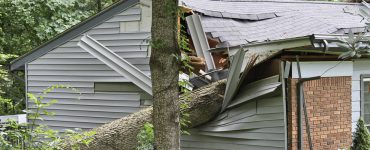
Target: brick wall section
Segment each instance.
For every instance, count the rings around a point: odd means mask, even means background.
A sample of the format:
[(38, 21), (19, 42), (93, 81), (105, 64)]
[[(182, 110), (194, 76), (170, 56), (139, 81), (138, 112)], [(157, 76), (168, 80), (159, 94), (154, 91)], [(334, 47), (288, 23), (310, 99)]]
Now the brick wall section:
[[(339, 148), (348, 148), (351, 144), (351, 77), (329, 77), (318, 80), (310, 81), (305, 83), (304, 88), (305, 97), (309, 122), (311, 129), (311, 137), (314, 148), (314, 150), (319, 150), (323, 149), (328, 150), (336, 150)], [(297, 79), (288, 79), (288, 113), (288, 149), (293, 150), (297, 150), (297, 128), (297, 95), (296, 87)], [(308, 149), (307, 137), (305, 131), (305, 124), (304, 127), (304, 139), (305, 149)]]

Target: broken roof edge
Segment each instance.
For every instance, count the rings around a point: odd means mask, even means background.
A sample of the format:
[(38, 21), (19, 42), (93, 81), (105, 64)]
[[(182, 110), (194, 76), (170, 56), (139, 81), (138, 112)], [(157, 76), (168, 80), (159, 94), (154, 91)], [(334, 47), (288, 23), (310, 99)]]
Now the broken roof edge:
[[(291, 38), (275, 40), (270, 41), (258, 42), (248, 43), (240, 45), (233, 46), (227, 47), (223, 47), (211, 49), (208, 51), (212, 52), (229, 51), (231, 51), (236, 50), (241, 48), (241, 47), (245, 49), (246, 50), (257, 50), (261, 48), (261, 47), (265, 47), (264, 50), (266, 49), (266, 46), (273, 45), (280, 45), (278, 46), (284, 49), (284, 47), (290, 48), (293, 46), (306, 46), (311, 44), (312, 43), (308, 44), (306, 40), (310, 41), (312, 35), (307, 35), (309, 36), (304, 36)], [(300, 42), (302, 41), (306, 41), (306, 43), (298, 44), (298, 43), (295, 45), (287, 45), (285, 44), (290, 44), (296, 42)], [(271, 47), (270, 50), (276, 49)]]
[(126, 10), (134, 6), (140, 2), (140, 0), (121, 0), (108, 7), (102, 11), (88, 18), (60, 33), (55, 36), (51, 39), (46, 42), (35, 48), (29, 52), (10, 62), (10, 71), (17, 70), (24, 70), (22, 69), (18, 69), (26, 64), (42, 56), (57, 47), (63, 44), (76, 37), (106, 20), (108, 20), (110, 16)]
[[(273, 45), (277, 45), (282, 49), (298, 47), (303, 46), (313, 45), (317, 40), (323, 40), (338, 41), (339, 36), (340, 37), (344, 37), (345, 38), (349, 36), (346, 34), (312, 34), (312, 35), (290, 38), (275, 40), (260, 42), (256, 42), (239, 45), (234, 46), (224, 47), (214, 48), (209, 50), (210, 52), (214, 52), (231, 51), (240, 49), (241, 47), (245, 49), (246, 50), (256, 50), (261, 49), (266, 50), (266, 46), (267, 48), (273, 50), (278, 48), (276, 47), (270, 47)], [(309, 40), (310, 44), (306, 43), (296, 44), (291, 43), (300, 42), (306, 41)], [(370, 38), (370, 35), (364, 35), (365, 37)]]

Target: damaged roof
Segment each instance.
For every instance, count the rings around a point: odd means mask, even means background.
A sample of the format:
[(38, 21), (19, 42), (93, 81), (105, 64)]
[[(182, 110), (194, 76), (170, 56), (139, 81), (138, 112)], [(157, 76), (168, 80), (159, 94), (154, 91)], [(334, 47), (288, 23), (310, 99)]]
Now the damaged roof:
[(299, 37), (315, 34), (341, 34), (346, 33), (350, 29), (355, 32), (363, 32), (368, 22), (359, 15), (359, 9), (366, 6), (362, 4), (352, 3), (326, 2), (303, 1), (291, 0), (205, 0), (182, 0), (183, 5), (190, 8), (195, 12), (202, 15), (202, 25), (205, 32), (210, 34), (214, 38), (218, 38), (221, 42), (220, 47), (234, 46), (251, 43)]

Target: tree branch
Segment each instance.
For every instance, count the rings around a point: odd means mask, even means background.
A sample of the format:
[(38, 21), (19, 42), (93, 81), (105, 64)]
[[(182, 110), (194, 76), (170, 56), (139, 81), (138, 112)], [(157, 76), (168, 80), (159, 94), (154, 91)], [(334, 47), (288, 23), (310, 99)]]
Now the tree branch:
[[(84, 147), (81, 149), (98, 150), (132, 150), (136, 149), (137, 145), (137, 136), (145, 122), (152, 122), (152, 107), (148, 107), (136, 113), (134, 113), (126, 117), (113, 121), (95, 129), (96, 133), (93, 138), (95, 139), (90, 143), (89, 147)], [(226, 80), (222, 80), (200, 88), (192, 92), (185, 98), (182, 94), (180, 97), (181, 101), (187, 101), (189, 108), (181, 110), (182, 113), (186, 113), (190, 115), (189, 120), (190, 121), (189, 128), (192, 128), (208, 122), (218, 114), (222, 105), (224, 92), (226, 84)], [(64, 149), (71, 149), (70, 145), (63, 144)]]

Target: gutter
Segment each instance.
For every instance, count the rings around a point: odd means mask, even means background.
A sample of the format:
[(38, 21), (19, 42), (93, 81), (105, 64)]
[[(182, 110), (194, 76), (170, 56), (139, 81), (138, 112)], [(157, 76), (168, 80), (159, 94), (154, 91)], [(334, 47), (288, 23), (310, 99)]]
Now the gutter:
[(223, 47), (211, 49), (208, 51), (213, 52), (230, 51), (232, 54), (229, 55), (233, 55), (236, 51), (240, 49), (241, 47), (245, 49), (245, 51), (250, 51), (267, 50), (265, 51), (274, 50), (279, 50), (291, 48), (304, 46), (308, 46), (312, 45), (311, 38), (311, 36), (301, 36), (303, 37), (299, 37), (284, 39), (276, 40), (261, 42), (245, 43), (247, 44), (233, 46), (227, 47)]
[[(338, 48), (340, 47), (336, 44), (342, 41), (338, 40), (342, 38), (347, 39), (350, 37), (349, 36), (345, 34), (313, 34), (311, 37), (311, 42), (313, 47), (316, 48), (322, 48), (322, 51), (325, 52), (329, 52), (329, 49), (332, 48)], [(361, 42), (359, 46), (362, 48), (370, 47), (370, 46), (368, 43), (367, 39), (370, 38), (370, 35), (363, 35), (364, 38), (359, 42)], [(333, 50), (337, 52), (339, 51), (337, 50)], [(344, 51), (342, 50), (338, 50), (342, 52)]]
[(296, 56), (297, 64), (298, 71), (299, 77), (297, 85), (297, 92), (297, 97), (299, 100), (297, 99), (297, 105), (300, 107), (297, 107), (297, 111), (298, 131), (298, 145), (297, 143), (298, 150), (303, 150), (304, 148), (304, 144), (303, 131), (302, 110), (305, 117), (304, 116), (305, 121), (307, 138), (308, 138), (309, 148), (311, 150), (313, 150), (313, 146), (311, 137), (309, 121), (307, 113), (307, 110), (304, 95), (304, 83), (308, 81), (317, 80), (321, 78), (321, 76), (317, 76), (308, 78), (302, 78), (301, 73), (300, 65), (298, 56)]
[(208, 70), (212, 70), (216, 68), (214, 62), (213, 58), (210, 51), (210, 47), (206, 36), (201, 23), (201, 18), (198, 14), (194, 14), (187, 17), (186, 16), (186, 21), (188, 25), (188, 30), (189, 28), (190, 33), (196, 52), (197, 56), (205, 58), (206, 65), (207, 67), (206, 72), (208, 72)]

